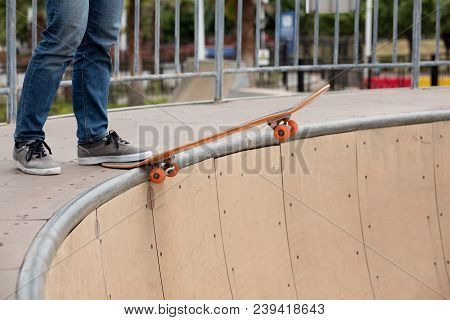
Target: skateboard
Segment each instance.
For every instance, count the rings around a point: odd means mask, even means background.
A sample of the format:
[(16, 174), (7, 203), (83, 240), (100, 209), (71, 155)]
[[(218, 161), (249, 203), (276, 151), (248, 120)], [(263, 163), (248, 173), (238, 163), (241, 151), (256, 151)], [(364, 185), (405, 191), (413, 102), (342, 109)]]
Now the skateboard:
[(294, 120), (290, 119), (292, 114), (300, 110), (306, 106), (319, 96), (327, 91), (331, 85), (326, 85), (292, 107), (273, 113), (267, 115), (250, 121), (193, 142), (188, 143), (137, 162), (119, 163), (102, 163), (102, 167), (117, 169), (131, 169), (144, 166), (151, 167), (149, 178), (150, 182), (158, 184), (162, 183), (167, 177), (174, 177), (179, 173), (179, 168), (174, 159), (174, 155), (179, 153), (205, 144), (251, 128), (261, 124), (266, 123), (274, 130), (274, 136), (278, 141), (283, 142), (295, 134), (298, 130), (298, 125)]

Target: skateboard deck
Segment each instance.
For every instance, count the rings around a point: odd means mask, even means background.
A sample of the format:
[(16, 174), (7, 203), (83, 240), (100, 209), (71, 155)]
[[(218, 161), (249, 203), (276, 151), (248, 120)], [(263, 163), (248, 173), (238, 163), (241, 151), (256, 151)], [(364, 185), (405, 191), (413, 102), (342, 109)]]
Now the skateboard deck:
[[(294, 120), (289, 120), (292, 114), (300, 110), (306, 106), (319, 96), (327, 91), (331, 85), (326, 85), (310, 95), (292, 107), (263, 116), (212, 135), (174, 148), (170, 150), (157, 154), (138, 162), (118, 163), (102, 163), (102, 167), (118, 169), (131, 169), (144, 166), (150, 166), (154, 167), (150, 175), (150, 180), (156, 183), (160, 183), (164, 180), (166, 175), (170, 177), (175, 176), (178, 172), (178, 167), (172, 158), (176, 154), (228, 136), (251, 128), (264, 123), (268, 123), (274, 131), (275, 137), (281, 142), (286, 140), (298, 131), (298, 127)], [(152, 172), (154, 171), (156, 179), (152, 179)]]

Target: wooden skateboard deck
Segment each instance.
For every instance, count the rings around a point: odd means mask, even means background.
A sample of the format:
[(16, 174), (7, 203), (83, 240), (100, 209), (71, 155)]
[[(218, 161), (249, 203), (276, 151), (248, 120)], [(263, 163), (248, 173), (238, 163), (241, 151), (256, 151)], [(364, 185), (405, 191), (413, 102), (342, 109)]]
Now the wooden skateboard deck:
[[(124, 169), (131, 169), (144, 166), (155, 166), (167, 160), (168, 163), (172, 163), (171, 158), (176, 154), (228, 136), (251, 128), (264, 123), (268, 123), (274, 130), (275, 137), (281, 141), (285, 141), (298, 130), (297, 124), (293, 120), (289, 120), (290, 116), (294, 113), (300, 110), (306, 106), (319, 96), (327, 91), (331, 85), (327, 85), (313, 93), (298, 103), (294, 106), (250, 121), (193, 142), (188, 143), (183, 145), (150, 157), (141, 161), (124, 163), (102, 163), (102, 166), (107, 168)], [(176, 168), (176, 173), (178, 172), (178, 168)], [(162, 171), (158, 173), (161, 175)], [(168, 176), (173, 175), (169, 173)]]

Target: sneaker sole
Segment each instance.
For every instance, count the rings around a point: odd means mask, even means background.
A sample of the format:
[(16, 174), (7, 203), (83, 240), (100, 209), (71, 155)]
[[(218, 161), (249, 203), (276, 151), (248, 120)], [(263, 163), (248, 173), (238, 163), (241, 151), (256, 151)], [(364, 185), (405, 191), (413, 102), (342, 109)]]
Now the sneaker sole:
[(95, 165), (107, 162), (123, 163), (124, 162), (135, 162), (143, 160), (152, 156), (154, 154), (150, 151), (148, 152), (147, 152), (136, 154), (117, 156), (108, 156), (90, 157), (86, 157), (78, 158), (78, 161), (79, 165)]
[(54, 175), (59, 175), (61, 172), (61, 168), (59, 167), (44, 169), (36, 169), (28, 168), (24, 167), (21, 163), (15, 160), (14, 162), (17, 168), (21, 170), (22, 172), (33, 175), (39, 175), (43, 176)]

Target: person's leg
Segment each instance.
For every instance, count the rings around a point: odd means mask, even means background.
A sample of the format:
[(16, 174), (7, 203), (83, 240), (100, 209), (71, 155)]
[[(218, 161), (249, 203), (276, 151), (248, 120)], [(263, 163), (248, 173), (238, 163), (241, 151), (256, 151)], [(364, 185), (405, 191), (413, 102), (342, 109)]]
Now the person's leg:
[(43, 39), (38, 45), (28, 65), (19, 104), (16, 127), (14, 137), (15, 143), (13, 151), (14, 162), (19, 169), (26, 173), (40, 175), (60, 174), (61, 170), (59, 163), (52, 159), (50, 147), (44, 142), (45, 136), (43, 128), (48, 116), (49, 111), (64, 73), (68, 65), (72, 60), (86, 30), (89, 8), (89, 0), (46, 0), (47, 22), (47, 28), (42, 34)]
[(89, 18), (86, 32), (82, 42), (75, 56), (73, 78), (73, 103), (78, 125), (77, 135), (79, 140), (78, 151), (79, 164), (90, 165), (105, 162), (124, 162), (141, 160), (152, 155), (150, 151), (138, 149), (119, 137), (117, 133), (113, 131), (107, 132), (108, 126), (107, 110), (110, 80), (112, 67), (110, 53), (111, 46), (117, 41), (120, 28), (123, 9), (123, 0), (90, 0)]
[(26, 73), (18, 109), (16, 128), (14, 138), (16, 142), (24, 142), (34, 140), (45, 140), (45, 135), (43, 129), (51, 106), (64, 73), (68, 65), (72, 60), (86, 30), (89, 8), (89, 0), (46, 0), (47, 22), (47, 28), (42, 34), (43, 39), (37, 46), (28, 66)]
[(123, 0), (89, 0), (89, 13), (87, 29), (81, 44), (76, 53), (74, 61), (73, 76), (73, 105), (78, 125), (77, 136), (80, 144), (97, 141), (107, 136), (108, 121), (107, 114), (107, 110), (110, 80), (112, 67), (110, 53), (111, 46), (117, 41), (120, 29), (124, 2)]

